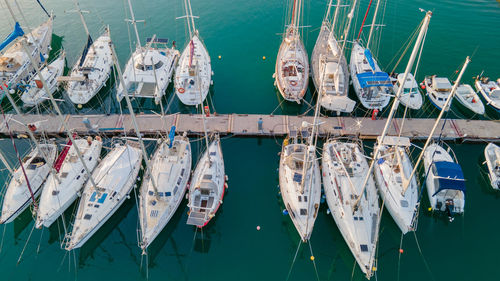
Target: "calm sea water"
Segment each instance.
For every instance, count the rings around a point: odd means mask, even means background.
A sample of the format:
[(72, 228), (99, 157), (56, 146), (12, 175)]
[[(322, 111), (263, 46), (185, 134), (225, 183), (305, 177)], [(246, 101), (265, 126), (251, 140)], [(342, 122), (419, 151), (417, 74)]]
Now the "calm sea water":
[[(283, 207), (278, 187), (278, 164), (281, 139), (225, 138), (222, 143), (229, 183), (229, 191), (216, 217), (201, 233), (185, 223), (187, 209), (183, 203), (176, 215), (150, 248), (147, 262), (149, 280), (286, 280), (300, 239), (288, 217), (282, 214)], [(428, 203), (425, 193), (417, 232), (408, 234), (403, 239), (404, 254), (399, 256), (401, 234), (389, 214), (384, 210), (380, 232), (377, 280), (499, 280), (496, 269), (500, 245), (497, 241), (500, 225), (495, 217), (500, 211), (500, 194), (492, 191), (481, 168), (484, 145), (456, 144), (453, 147), (464, 170), (468, 189), (465, 215), (450, 223), (445, 218), (427, 211)], [(274, 63), (284, 23), (285, 1), (214, 1), (192, 0), (193, 14), (200, 16), (196, 24), (212, 58), (214, 85), (210, 99), (219, 113), (304, 113), (308, 107), (283, 103), (273, 86)], [(69, 253), (60, 249), (59, 242), (63, 226), (61, 220), (50, 229), (30, 231), (34, 225), (27, 211), (13, 223), (0, 227), (0, 233), (5, 232), (0, 254), (0, 280), (146, 280), (146, 260), (137, 246), (137, 211), (133, 195), (82, 249)], [(381, 66), (388, 65), (424, 16), (417, 8), (434, 11), (418, 77), (419, 82), (425, 75), (436, 74), (453, 78), (468, 54), (473, 57), (463, 81), (473, 83), (472, 77), (484, 70), (486, 75), (500, 77), (500, 41), (497, 34), (500, 29), (500, 4), (494, 0), (458, 1), (444, 0), (388, 1), (385, 8), (380, 47), (376, 50)], [(365, 280), (330, 215), (326, 214), (327, 206), (323, 203), (311, 240), (318, 275), (321, 280)], [(133, 2), (137, 18), (147, 20), (138, 26), (143, 40), (153, 34), (176, 41), (180, 48), (184, 47), (186, 36), (184, 20), (174, 20), (183, 14), (182, 1), (138, 0)], [(97, 38), (99, 28), (108, 23), (122, 66), (129, 57), (130, 46), (123, 0), (96, 1), (88, 0), (81, 3), (81, 8), (92, 11), (86, 17), (91, 33)], [(68, 66), (75, 62), (85, 43), (84, 31), (77, 14), (67, 12), (74, 8), (71, 0), (45, 0), (45, 6), (56, 14), (54, 33), (62, 38), (62, 43), (68, 54)], [(327, 1), (306, 1), (304, 11), (304, 25), (311, 25), (304, 32), (304, 43), (311, 54), (325, 9)], [(67, 103), (61, 103), (65, 112), (78, 113), (101, 112), (118, 113), (120, 106), (112, 96), (112, 88), (108, 87), (89, 105), (80, 110)], [(302, 245), (289, 280), (316, 280), (316, 275), (308, 245)], [(34, 27), (45, 18), (35, 1), (19, 1), (28, 22)], [(172, 102), (168, 112), (191, 112), (173, 98), (171, 88), (163, 103)], [(3, 15), (0, 19), (0, 35), (5, 36), (9, 31), (12, 23), (2, 2)], [(133, 101), (138, 111), (159, 111), (150, 101)], [(0, 146), (14, 164), (15, 157), (9, 140), (1, 140)], [(415, 117), (436, 116), (435, 110), (427, 103), (423, 111), (410, 113)], [(31, 145), (26, 141), (16, 141), (21, 151), (25, 154)], [(198, 141), (194, 143), (196, 159), (200, 146)], [(363, 14), (368, 1), (363, 0), (360, 7)], [(75, 206), (65, 214), (68, 221)], [(26, 243), (26, 248), (19, 264), (18, 259)], [(5, 180), (8, 171), (3, 170), (0, 176)], [(49, 108), (41, 107), (40, 112), (50, 112)], [(402, 72), (406, 60), (397, 69)], [(364, 116), (363, 109), (355, 113)], [(457, 109), (454, 116), (462, 116)], [(374, 145), (366, 141), (367, 148)]]

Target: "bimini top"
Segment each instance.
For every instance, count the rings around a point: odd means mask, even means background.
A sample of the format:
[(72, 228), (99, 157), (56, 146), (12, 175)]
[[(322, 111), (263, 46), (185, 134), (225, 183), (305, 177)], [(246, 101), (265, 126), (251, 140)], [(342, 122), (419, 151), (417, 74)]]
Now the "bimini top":
[(438, 161), (433, 163), (433, 171), (439, 182), (439, 187), (437, 191), (432, 195), (434, 196), (442, 190), (449, 189), (462, 191), (465, 195), (466, 190), (465, 181), (461, 167), (459, 164), (453, 162), (443, 161)]
[(393, 86), (390, 80), (390, 78), (388, 74), (384, 72), (363, 72), (365, 73), (361, 73), (357, 74), (357, 77), (360, 84), (361, 88), (364, 88), (380, 86), (391, 87)]

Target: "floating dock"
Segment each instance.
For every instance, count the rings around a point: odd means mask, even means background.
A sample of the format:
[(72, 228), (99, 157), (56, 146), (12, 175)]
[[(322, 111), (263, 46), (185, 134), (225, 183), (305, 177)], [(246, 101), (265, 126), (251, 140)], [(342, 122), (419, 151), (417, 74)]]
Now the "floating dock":
[[(265, 115), (255, 114), (220, 114), (205, 117), (208, 132), (217, 132), (221, 135), (231, 135), (245, 137), (285, 137), (291, 129), (298, 131), (304, 121), (309, 123), (313, 123), (313, 116)], [(68, 125), (72, 130), (80, 135), (93, 135), (122, 136), (126, 133), (129, 137), (135, 135), (130, 115), (111, 115), (99, 114), (97, 115), (65, 115), (64, 117)], [(442, 120), (436, 131), (435, 138), (440, 135), (443, 122), (446, 122), (441, 137), (445, 140), (451, 140), (465, 142), (500, 142), (500, 121), (449, 119), (445, 121)], [(357, 136), (362, 139), (374, 139), (382, 133), (386, 121), (384, 117), (376, 120), (363, 117), (320, 117), (319, 137), (336, 136)], [(199, 114), (175, 114), (162, 116), (154, 114), (137, 114), (136, 118), (142, 134), (147, 137), (157, 136), (159, 132), (166, 134), (174, 124), (179, 132), (187, 132), (189, 136), (203, 135), (203, 116)], [(56, 115), (25, 115), (7, 114), (6, 118), (14, 135), (26, 135), (27, 124), (34, 124), (36, 128), (35, 134), (43, 133), (51, 137), (65, 136), (65, 130)], [(411, 118), (401, 119), (395, 118), (390, 127), (388, 135), (399, 135), (408, 137), (413, 140), (422, 140), (426, 139), (436, 119)], [(9, 134), (3, 117), (0, 117), (0, 137), (5, 137)]]

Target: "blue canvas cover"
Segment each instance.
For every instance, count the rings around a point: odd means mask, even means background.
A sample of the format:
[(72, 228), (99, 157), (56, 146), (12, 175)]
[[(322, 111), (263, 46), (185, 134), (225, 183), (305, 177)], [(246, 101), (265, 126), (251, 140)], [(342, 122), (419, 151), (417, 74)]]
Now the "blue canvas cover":
[(391, 87), (393, 86), (390, 80), (390, 78), (388, 74), (384, 72), (363, 72), (365, 73), (361, 73), (357, 74), (357, 77), (360, 84), (361, 88), (364, 88), (380, 86)]
[(169, 148), (173, 148), (172, 147), (174, 140), (176, 127), (174, 126), (172, 126), (168, 136), (170, 140), (169, 147)]
[(438, 176), (439, 188), (433, 195), (434, 196), (442, 190), (449, 189), (462, 191), (465, 195), (466, 190), (465, 181), (461, 167), (459, 164), (453, 162), (443, 161), (437, 161), (439, 162), (434, 162), (433, 166), (435, 167), (436, 174), (437, 178)]
[(18, 37), (23, 36), (24, 34), (24, 32), (18, 22), (16, 22), (14, 29), (4, 40), (0, 45), (0, 51), (4, 49), (7, 46), (14, 40)]
[(375, 71), (375, 63), (372, 55), (369, 49), (365, 49), (364, 54), (369, 64), (373, 71)]

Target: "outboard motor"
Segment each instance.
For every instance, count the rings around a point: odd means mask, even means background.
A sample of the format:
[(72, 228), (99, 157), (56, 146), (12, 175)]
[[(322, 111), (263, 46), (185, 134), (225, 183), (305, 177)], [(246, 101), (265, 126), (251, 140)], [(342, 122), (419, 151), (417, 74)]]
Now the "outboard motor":
[(453, 199), (447, 199), (445, 204), (446, 208), (445, 210), (448, 215), (449, 221), (452, 222), (453, 222), (454, 218), (453, 216), (454, 204)]

